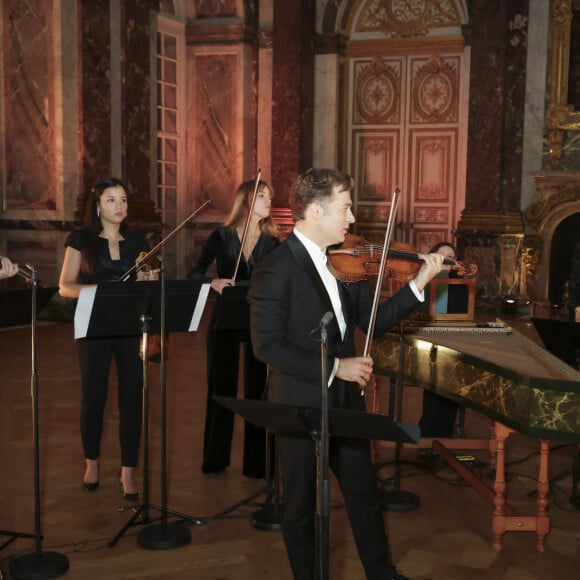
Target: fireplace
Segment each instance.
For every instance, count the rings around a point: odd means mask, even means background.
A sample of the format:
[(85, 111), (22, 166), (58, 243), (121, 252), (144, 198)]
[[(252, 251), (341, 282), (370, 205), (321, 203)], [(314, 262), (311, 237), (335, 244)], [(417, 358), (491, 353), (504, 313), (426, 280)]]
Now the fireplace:
[(556, 305), (564, 305), (566, 298), (566, 284), (571, 256), (571, 251), (575, 243), (580, 240), (580, 172), (555, 172), (534, 175), (537, 185), (536, 201), (525, 211), (526, 245), (528, 259), (525, 265), (531, 288), (535, 285), (536, 296), (529, 297), (539, 300), (547, 300)]

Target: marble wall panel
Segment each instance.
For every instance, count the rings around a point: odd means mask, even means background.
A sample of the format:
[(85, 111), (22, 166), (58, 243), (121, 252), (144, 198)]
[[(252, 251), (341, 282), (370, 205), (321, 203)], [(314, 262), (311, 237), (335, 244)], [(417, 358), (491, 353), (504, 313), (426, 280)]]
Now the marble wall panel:
[(156, 7), (156, 0), (124, 0), (124, 9), (122, 15), (123, 61), (122, 78), (123, 98), (122, 126), (123, 172), (128, 186), (133, 194), (140, 200), (150, 200), (155, 184), (152, 175), (152, 164), (156, 157), (152, 145), (151, 107), (152, 75), (150, 68), (151, 33), (150, 22), (150, 11)]
[[(80, 119), (81, 191), (86, 192), (96, 183), (111, 173), (111, 48), (109, 8), (109, 0), (95, 0), (95, 3), (80, 3), (80, 28), (79, 32), (80, 54)], [(77, 219), (82, 216), (82, 200), (77, 209)]]
[(274, 0), (273, 41), (272, 116), (272, 183), (275, 191), (286, 193), (300, 171), (312, 166), (313, 152), (314, 70), (314, 47), (315, 3), (311, 0), (296, 3), (283, 0)]
[(504, 51), (506, 16), (505, 3), (500, 0), (493, 0), (474, 4), (470, 13), (471, 27), (471, 47), (470, 88), (466, 201), (466, 209), (471, 210), (492, 211), (500, 209), (502, 158), (503, 117), (504, 97)]
[(57, 205), (54, 170), (54, 99), (52, 47), (53, 43), (52, 0), (39, 0), (35, 2), (17, 0), (4, 0), (2, 14), (3, 40), (3, 124), (3, 149), (5, 153), (5, 160), (3, 181), (6, 185), (4, 196), (6, 210), (55, 210)]
[(210, 199), (220, 211), (227, 214), (231, 205), (231, 196), (236, 187), (236, 174), (237, 152), (235, 134), (241, 130), (237, 122), (239, 102), (236, 98), (240, 72), (237, 56), (230, 54), (215, 54), (206, 56), (200, 55), (196, 56), (195, 80), (192, 79), (200, 90), (196, 90), (195, 111), (192, 121), (194, 135), (195, 151), (194, 165), (197, 173), (195, 188), (198, 193), (198, 202), (202, 203)]

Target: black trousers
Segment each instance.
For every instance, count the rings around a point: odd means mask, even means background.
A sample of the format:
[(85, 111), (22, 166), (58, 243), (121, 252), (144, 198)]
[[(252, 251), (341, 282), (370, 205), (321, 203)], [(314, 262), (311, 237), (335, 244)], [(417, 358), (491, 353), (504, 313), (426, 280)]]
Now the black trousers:
[(429, 391), (423, 390), (423, 406), (422, 415), (419, 421), (419, 425), (422, 437), (453, 437), (456, 418), (459, 407), (456, 403)]
[[(212, 396), (222, 396), (237, 397), (240, 355), (243, 351), (244, 361), (243, 369), (244, 395), (246, 399), (261, 399), (264, 393), (267, 371), (266, 365), (254, 357), (248, 331), (243, 333), (222, 331), (215, 331), (212, 324), (207, 336), (207, 371), (208, 383), (202, 469), (203, 473), (213, 473), (221, 471), (229, 466), (234, 422), (234, 413), (214, 401)], [(263, 478), (265, 474), (265, 430), (245, 421), (244, 432), (243, 461), (243, 474), (248, 477)]]
[(118, 384), (119, 435), (121, 451), (121, 465), (129, 467), (137, 466), (142, 423), (142, 394), (143, 383), (142, 362), (139, 355), (139, 338), (125, 337), (121, 338), (103, 338), (81, 339), (76, 341), (77, 351), (82, 380), (82, 394), (80, 428), (85, 459), (98, 459), (100, 455), (104, 411), (107, 398), (110, 367), (114, 357), (116, 363)]
[[(362, 564), (368, 580), (387, 580), (393, 577), (395, 569), (391, 561), (382, 510), (378, 497), (374, 468), (372, 464), (369, 442), (365, 440), (353, 440), (336, 437), (330, 439), (329, 452), (329, 463), (340, 484), (352, 530)], [(284, 541), (295, 580), (312, 580), (315, 576), (315, 547), (316, 474), (315, 443), (309, 438), (278, 436), (276, 440), (278, 446), (284, 489), (283, 533)]]

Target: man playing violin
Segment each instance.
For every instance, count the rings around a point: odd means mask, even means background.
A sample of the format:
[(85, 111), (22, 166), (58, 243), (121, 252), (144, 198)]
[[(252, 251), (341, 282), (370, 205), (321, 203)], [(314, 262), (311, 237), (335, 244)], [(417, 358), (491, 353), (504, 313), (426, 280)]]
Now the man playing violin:
[[(268, 401), (316, 407), (321, 405), (320, 376), (321, 370), (319, 329), (321, 320), (329, 310), (334, 315), (328, 325), (328, 407), (365, 411), (364, 397), (360, 394), (372, 375), (373, 362), (370, 356), (355, 356), (355, 329), (357, 325), (364, 333), (369, 326), (373, 299), (370, 286), (366, 280), (350, 284), (337, 281), (327, 268), (326, 255), (329, 246), (342, 242), (354, 220), (351, 196), (353, 181), (350, 176), (328, 169), (309, 169), (297, 179), (290, 192), (289, 204), (295, 220), (295, 227), (284, 243), (261, 261), (253, 272), (249, 294), (251, 321), (251, 336), (256, 356), (269, 365)], [(329, 447), (329, 463), (340, 485), (357, 547), (368, 579), (405, 579), (392, 564), (368, 441), (332, 437)], [(315, 443), (308, 437), (279, 436), (277, 440), (283, 480), (284, 500), (283, 535), (294, 577), (301, 580), (315, 578), (315, 526), (316, 470)], [(394, 296), (380, 305), (375, 324), (375, 336), (384, 333), (421, 304), (425, 286), (442, 269), (443, 255), (421, 255), (423, 262), (415, 277)]]

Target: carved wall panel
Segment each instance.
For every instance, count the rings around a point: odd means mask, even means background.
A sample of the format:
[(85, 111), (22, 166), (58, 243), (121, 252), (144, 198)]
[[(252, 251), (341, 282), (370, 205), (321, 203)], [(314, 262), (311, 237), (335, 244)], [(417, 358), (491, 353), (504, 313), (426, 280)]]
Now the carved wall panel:
[(429, 59), (411, 59), (412, 95), (410, 113), (410, 123), (456, 123), (458, 119), (459, 69), (459, 58), (455, 56), (450, 58), (433, 57)]
[(446, 229), (439, 229), (431, 228), (433, 229), (418, 231), (414, 232), (414, 243), (417, 247), (422, 249), (423, 251), (427, 251), (440, 242), (448, 241), (449, 237)]
[(401, 60), (386, 61), (375, 58), (371, 61), (362, 61), (354, 64), (354, 93), (352, 118), (355, 124), (400, 124), (401, 110)]
[(361, 203), (370, 202), (384, 202), (390, 200), (393, 189), (399, 183), (399, 131), (367, 131), (359, 130), (354, 132), (356, 163), (358, 170), (355, 176), (358, 199)]
[(201, 19), (204, 18), (214, 18), (218, 17), (222, 18), (239, 16), (236, 4), (237, 4), (236, 0), (195, 0), (196, 16)]
[(454, 161), (456, 146), (456, 133), (452, 130), (436, 133), (410, 130), (411, 152), (411, 189), (414, 193), (413, 203), (436, 202), (448, 203), (454, 199), (456, 168)]

